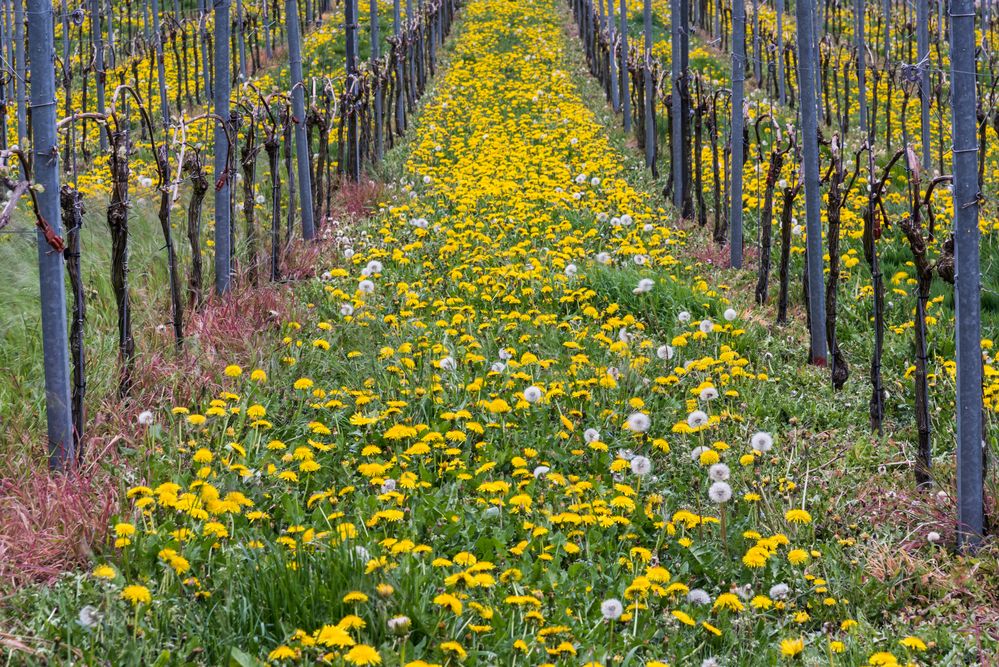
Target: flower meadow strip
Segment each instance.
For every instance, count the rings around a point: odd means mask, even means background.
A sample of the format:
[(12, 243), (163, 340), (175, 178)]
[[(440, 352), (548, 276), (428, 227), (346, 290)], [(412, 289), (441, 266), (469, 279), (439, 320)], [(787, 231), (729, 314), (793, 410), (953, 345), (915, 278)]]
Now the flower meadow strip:
[(285, 350), (267, 369), (226, 368), (227, 390), (205, 406), (176, 406), (170, 415), (143, 415), (150, 455), (148, 483), (130, 488), (131, 512), (115, 524), (113, 551), (86, 576), (53, 590), (56, 611), (37, 609), (36, 629), (53, 643), (53, 658), (87, 662), (113, 656), (115, 664), (327, 663), (357, 665), (562, 665), (765, 664), (807, 656), (835, 664), (934, 662), (942, 650), (864, 613), (864, 602), (886, 594), (862, 575), (854, 536), (837, 533), (819, 495), (807, 489), (807, 452), (791, 451), (780, 424), (743, 411), (747, 395), (780, 391), (779, 380), (754, 367), (752, 342), (737, 313), (679, 260), (684, 238), (645, 194), (629, 185), (621, 162), (572, 80), (561, 15), (553, 2), (470, 1), (447, 70), (421, 116), (408, 160), (406, 198), (384, 208), (367, 227), (339, 240), (343, 250), (317, 283), (303, 288), (311, 316), (286, 325)]

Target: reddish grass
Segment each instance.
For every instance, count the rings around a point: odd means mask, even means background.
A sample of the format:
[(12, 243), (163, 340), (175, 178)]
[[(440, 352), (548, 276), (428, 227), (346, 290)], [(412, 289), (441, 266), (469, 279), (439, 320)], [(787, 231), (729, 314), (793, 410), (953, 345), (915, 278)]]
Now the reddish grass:
[(104, 472), (66, 475), (50, 474), (34, 475), (24, 480), (0, 480), (0, 590), (15, 588), (26, 583), (51, 580), (60, 573), (88, 561), (94, 545), (103, 540), (111, 517), (118, 508), (117, 485), (108, 484)]
[[(153, 336), (137, 331), (138, 354), (132, 395), (124, 402), (109, 396), (88, 419), (84, 459), (76, 472), (67, 475), (51, 473), (31, 466), (0, 469), (0, 591), (52, 580), (62, 572), (85, 566), (107, 541), (110, 521), (121, 510), (120, 497), (126, 484), (143, 483), (145, 474), (141, 457), (124, 458), (121, 453), (125, 447), (137, 452), (144, 447), (142, 427), (137, 427), (137, 415), (146, 409), (161, 414), (174, 406), (200, 404), (220, 392), (223, 367), (235, 363), (249, 368), (272, 356), (278, 348), (280, 324), (301, 316), (290, 285), (317, 276), (325, 258), (337, 250), (333, 239), (341, 228), (374, 212), (384, 187), (379, 182), (367, 181), (358, 184), (340, 183), (316, 244), (295, 243), (283, 254), (281, 283), (274, 285), (262, 280), (260, 288), (247, 287), (246, 275), (237, 277), (233, 291), (223, 299), (211, 297), (200, 310), (186, 314), (184, 349), (178, 354), (171, 335)], [(35, 453), (34, 460), (43, 460), (44, 442), (24, 441), (24, 450)]]
[[(143, 429), (136, 426), (137, 414), (145, 409), (161, 413), (176, 405), (199, 404), (220, 391), (222, 368), (234, 362), (249, 367), (274, 353), (278, 338), (273, 334), (298, 311), (289, 285), (237, 288), (224, 299), (211, 298), (202, 309), (187, 316), (185, 349), (178, 354), (169, 335), (155, 340), (151, 348), (138, 354), (133, 393), (124, 403), (110, 397), (89, 419), (84, 459), (77, 471), (67, 475), (38, 470), (8, 471), (0, 480), (0, 588), (14, 588), (28, 583), (51, 581), (58, 573), (86, 565), (94, 552), (106, 542), (110, 519), (120, 511), (119, 497), (126, 480), (140, 482), (144, 471), (133, 469), (138, 461), (124, 459), (120, 453), (123, 448), (141, 449)], [(300, 278), (312, 274), (306, 267), (315, 261), (322, 249), (317, 247), (289, 253), (289, 276)], [(43, 443), (25, 444), (41, 449)]]

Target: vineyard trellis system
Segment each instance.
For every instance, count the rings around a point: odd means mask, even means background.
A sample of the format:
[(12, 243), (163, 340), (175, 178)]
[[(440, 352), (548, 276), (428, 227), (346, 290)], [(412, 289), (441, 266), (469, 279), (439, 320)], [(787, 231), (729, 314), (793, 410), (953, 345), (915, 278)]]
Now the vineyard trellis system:
[[(665, 159), (663, 190), (680, 218), (708, 226), (710, 199), (714, 242), (728, 245), (731, 267), (743, 268), (744, 170), (747, 165), (765, 175), (757, 201), (759, 258), (755, 297), (759, 304), (768, 302), (775, 210), (779, 232), (777, 325), (787, 323), (795, 200), (805, 196), (805, 266), (801, 276), (812, 363), (830, 366), (831, 384), (839, 390), (849, 377), (849, 365), (836, 335), (843, 211), (849, 197), (866, 188), (860, 237), (873, 288), (869, 415), (872, 430), (884, 434), (883, 354), (885, 325), (885, 287), (878, 247), (894, 223), (915, 267), (914, 369), (917, 445), (913, 469), (920, 489), (933, 483), (926, 318), (933, 278), (954, 285), (956, 358), (958, 542), (974, 548), (987, 528), (984, 513), (984, 434), (979, 207), (982, 203), (989, 129), (999, 132), (999, 109), (996, 104), (997, 58), (987, 46), (998, 26), (989, 4), (964, 0), (883, 0), (826, 0), (821, 3), (747, 0), (643, 0), (643, 47), (634, 47), (624, 3), (615, 24), (611, 1), (569, 0), (590, 72), (600, 81), (609, 102), (644, 154), (646, 166), (656, 178)], [(707, 49), (730, 55), (730, 87), (709, 72), (691, 71), (689, 35), (697, 36)], [(953, 192), (954, 227), (939, 240), (935, 226), (934, 192)], [(654, 55), (652, 11), (669, 29), (669, 69)], [(897, 194), (910, 204), (899, 214), (890, 209), (892, 179), (902, 177), (907, 184)], [(919, 133), (910, 137), (906, 112), (910, 99), (918, 99)], [(656, 127), (665, 127), (670, 150), (660, 154)], [(869, 21), (875, 27), (872, 44), (865, 30)], [(952, 125), (946, 128), (947, 103), (952, 107)], [(743, 80), (750, 84), (751, 95), (744, 99)], [(850, 113), (855, 101), (860, 113), (856, 120)]]
[[(83, 285), (80, 232), (84, 212), (102, 192), (107, 198), (106, 220), (111, 236), (110, 276), (117, 313), (120, 399), (128, 399), (134, 383), (135, 342), (129, 260), (130, 183), (139, 173), (159, 195), (158, 215), (169, 282), (169, 321), (177, 349), (184, 345), (184, 313), (204, 306), (203, 204), (209, 190), (214, 190), (214, 273), (216, 294), (226, 299), (242, 261), (248, 282), (257, 285), (263, 274), (280, 281), (282, 258), (299, 215), (303, 240), (313, 241), (329, 221), (333, 195), (342, 180), (358, 181), (366, 164), (375, 167), (406, 130), (408, 119), (438, 65), (438, 52), (450, 32), (460, 0), (435, 0), (408, 7), (404, 19), (395, 0), (393, 33), (381, 51), (377, 2), (370, 2), (370, 57), (362, 62), (359, 49), (358, 0), (344, 0), (342, 9), (348, 48), (343, 77), (304, 77), (302, 44), (314, 33), (337, 25), (329, 0), (287, 0), (282, 17), (277, 0), (237, 1), (233, 16), (227, 0), (184, 8), (175, 0), (171, 12), (156, 1), (115, 3), (90, 0), (75, 9), (43, 0), (6, 2), (0, 10), (0, 50), (7, 63), (0, 85), (2, 185), (9, 197), (0, 215), (0, 229), (12, 222), (20, 199), (30, 198), (30, 216), (37, 225), (50, 468), (72, 469), (83, 455), (87, 361), (84, 339), (86, 295)], [(288, 84), (265, 95), (250, 78), (267, 66), (283, 38), (290, 57)], [(171, 212), (187, 189), (186, 236), (191, 250), (185, 282), (172, 232)], [(270, 234), (259, 234), (256, 207), (267, 199), (254, 196), (258, 159), (263, 152), (270, 178)], [(269, 272), (258, 255), (264, 238), (270, 239)], [(7, 100), (15, 100), (14, 134), (8, 134)], [(65, 276), (68, 272), (72, 294), (71, 323), (67, 319)], [(237, 219), (242, 213), (245, 243), (237, 245)], [(215, 166), (210, 181), (205, 161), (210, 153)], [(58, 102), (65, 104), (66, 116), (58, 120)], [(305, 12), (304, 31), (299, 28), (299, 12)]]

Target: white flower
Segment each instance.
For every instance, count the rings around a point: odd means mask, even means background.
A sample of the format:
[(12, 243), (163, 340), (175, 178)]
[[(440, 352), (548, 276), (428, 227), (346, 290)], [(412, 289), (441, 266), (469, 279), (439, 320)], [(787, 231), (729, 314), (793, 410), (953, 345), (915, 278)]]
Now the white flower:
[(448, 371), (452, 371), (456, 370), (457, 366), (456, 361), (451, 356), (447, 356), (440, 360), (439, 365), (442, 370)]
[(366, 267), (367, 272), (368, 270), (368, 275), (381, 273), (383, 270), (383, 265), (380, 261), (376, 260), (371, 260)]
[(653, 280), (648, 278), (644, 278), (639, 281), (637, 287), (633, 289), (633, 294), (640, 294), (650, 292), (653, 288), (655, 284)]
[(688, 323), (691, 319), (691, 314), (687, 311), (682, 311), (677, 315), (679, 322), (684, 323)]
[(729, 484), (722, 481), (713, 483), (709, 488), (708, 494), (711, 501), (720, 504), (727, 502), (732, 498), (732, 490)]
[(571, 263), (564, 268), (565, 275), (571, 278), (577, 274), (578, 269), (576, 265)]
[(366, 279), (361, 281), (358, 285), (358, 290), (365, 294), (370, 294), (374, 292), (375, 286), (373, 282)]
[(706, 387), (701, 390), (699, 396), (700, 400), (705, 401), (710, 401), (715, 399), (719, 396), (717, 389), (713, 387)]
[(601, 607), (601, 612), (604, 618), (608, 620), (615, 620), (621, 617), (623, 613), (623, 606), (620, 600), (614, 598), (610, 598), (602, 602)]
[(716, 482), (727, 481), (730, 476), (730, 469), (725, 463), (716, 463), (709, 467), (708, 475), (711, 480)]
[(148, 410), (144, 410), (137, 417), (137, 422), (141, 425), (148, 426), (154, 424), (154, 416), (152, 412)]
[(688, 425), (692, 428), (697, 428), (708, 423), (709, 419), (707, 414), (700, 410), (695, 410), (689, 414), (687, 420)]
[(651, 462), (647, 457), (641, 456), (635, 456), (630, 463), (632, 472), (637, 476), (641, 477), (646, 475), (651, 472), (652, 466)]
[(699, 446), (690, 451), (690, 456), (692, 461), (696, 463), (700, 462), (700, 457), (702, 453), (709, 450), (710, 448), (706, 446)]
[(634, 412), (627, 418), (626, 425), (629, 430), (638, 433), (643, 433), (647, 431), (651, 425), (651, 421), (648, 415), (640, 412)]
[(707, 592), (700, 588), (690, 589), (687, 595), (687, 601), (692, 604), (699, 605), (706, 605), (711, 603), (711, 597)]
[(714, 325), (710, 319), (703, 319), (699, 325), (699, 329), (702, 333), (707, 334), (712, 332)]
[(728, 308), (724, 313), (724, 319), (730, 322), (736, 319), (737, 315), (738, 315), (737, 311), (732, 308)]
[(658, 347), (656, 353), (658, 358), (665, 360), (669, 360), (673, 358), (674, 354), (674, 349), (669, 345), (663, 345)]
[(940, 541), (941, 536), (938, 532), (934, 531), (927, 532), (927, 538), (928, 542), (932, 543), (936, 543)]
[(411, 625), (411, 620), (408, 616), (401, 616), (393, 617), (387, 620), (388, 629), (393, 633), (398, 634), (403, 634), (408, 631)]
[(393, 479), (390, 478), (385, 480), (381, 486), (380, 492), (383, 494), (393, 492), (397, 487), (397, 482)]
[(91, 605), (86, 605), (78, 612), (78, 623), (84, 628), (88, 629), (100, 623), (103, 615), (97, 608)]
[(340, 309), (340, 314), (345, 317), (353, 316), (354, 310), (352, 305), (348, 303), (342, 303)]
[(540, 465), (535, 468), (532, 475), (536, 478), (540, 478), (546, 474), (550, 471), (550, 466)]
[(756, 450), (762, 453), (766, 453), (770, 451), (773, 444), (773, 437), (768, 433), (760, 431), (754, 434), (750, 440), (752, 449)]
[(534, 404), (541, 400), (543, 393), (542, 389), (536, 386), (530, 386), (523, 391), (524, 399), (529, 403)]
[(585, 430), (583, 435), (584, 441), (588, 444), (600, 440), (601, 435), (599, 431), (592, 428)]
[(769, 597), (775, 600), (780, 600), (786, 598), (789, 592), (789, 586), (783, 583), (772, 585), (769, 591)]

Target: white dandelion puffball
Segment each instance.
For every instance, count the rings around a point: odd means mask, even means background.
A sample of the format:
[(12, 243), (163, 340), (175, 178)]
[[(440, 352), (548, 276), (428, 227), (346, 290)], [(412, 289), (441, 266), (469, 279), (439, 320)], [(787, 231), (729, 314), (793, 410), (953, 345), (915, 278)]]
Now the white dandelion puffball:
[(692, 604), (699, 605), (706, 605), (711, 603), (711, 597), (707, 592), (700, 588), (690, 589), (687, 595), (687, 601)]
[(340, 312), (341, 316), (348, 317), (353, 315), (354, 309), (352, 305), (348, 303), (343, 303), (340, 308)]
[(352, 259), (353, 255), (354, 257), (355, 251), (351, 248), (346, 248), (343, 253), (344, 258), (348, 260)]
[(695, 410), (688, 415), (687, 422), (691, 428), (697, 428), (706, 424), (707, 424), (709, 419), (707, 414), (700, 410)]
[(699, 329), (702, 333), (707, 334), (713, 332), (714, 325), (710, 319), (703, 319), (699, 325)]
[(927, 533), (927, 541), (931, 543), (936, 543), (940, 541), (941, 537), (940, 533), (935, 531), (931, 531)]
[(255, 199), (256, 204), (263, 205), (266, 201), (265, 197), (262, 195), (258, 195)]
[(153, 182), (152, 178), (146, 177), (140, 177), (139, 182), (142, 188), (148, 188), (152, 186)]
[(789, 592), (789, 586), (783, 583), (779, 583), (772, 586), (769, 591), (769, 597), (775, 600), (785, 599)]
[(705, 401), (710, 401), (718, 398), (719, 394), (716, 388), (712, 387), (706, 387), (701, 390), (699, 396), (700, 400)]
[(663, 345), (658, 347), (656, 353), (657, 357), (662, 360), (669, 360), (673, 358), (674, 354), (674, 350), (672, 346), (668, 345)]
[(647, 457), (641, 456), (636, 456), (631, 459), (630, 464), (632, 472), (637, 476), (641, 477), (647, 475), (652, 470), (652, 463)]
[(586, 182), (587, 178), (587, 174), (583, 173), (579, 173), (575, 178), (575, 180), (576, 184), (580, 184), (580, 185)]
[(512, 353), (506, 349), (500, 349), (498, 352), (498, 357), (502, 360), (506, 361), (512, 359)]
[(599, 177), (592, 177), (590, 181), (592, 187), (594, 187), (594, 188), (599, 186), (601, 181)]
[(635, 412), (628, 417), (626, 423), (627, 428), (632, 431), (638, 433), (645, 433), (649, 428), (651, 424), (651, 421), (648, 415), (640, 412)]
[(695, 448), (690, 452), (690, 457), (693, 462), (696, 463), (700, 462), (700, 457), (704, 452), (709, 450), (710, 448), (702, 445)]
[(730, 322), (735, 320), (737, 318), (738, 314), (736, 310), (732, 308), (727, 308), (723, 315), (725, 320)]
[(754, 434), (750, 440), (752, 449), (756, 450), (762, 453), (767, 453), (772, 449), (773, 443), (773, 437), (768, 433), (761, 431)]
[(396, 490), (397, 484), (396, 480), (390, 478), (385, 480), (381, 486), (380, 491), (383, 494), (389, 493)]
[(590, 428), (585, 431), (583, 435), (584, 441), (588, 444), (595, 442), (600, 440), (601, 435), (598, 429)]
[(608, 214), (602, 211), (597, 213), (596, 218), (598, 222), (602, 223), (606, 222), (609, 218)]
[(679, 322), (686, 324), (686, 323), (690, 322), (691, 318), (691, 314), (687, 311), (681, 311), (677, 316)]
[(632, 289), (634, 294), (641, 294), (649, 292), (652, 290), (655, 284), (653, 280), (648, 278), (640, 280), (636, 288)]
[(569, 139), (570, 145), (571, 145), (575, 146), (578, 142), (578, 138), (574, 137), (573, 137)]
[(97, 608), (92, 605), (85, 605), (78, 613), (78, 621), (81, 626), (88, 629), (93, 627), (99, 624), (103, 616), (103, 615)]
[(534, 404), (541, 400), (543, 393), (539, 387), (535, 386), (530, 386), (524, 390), (523, 395), (525, 400), (529, 403)]
[(376, 260), (371, 260), (366, 266), (367, 275), (378, 274), (383, 271), (383, 265), (380, 261)]
[(144, 410), (137, 417), (137, 422), (141, 425), (148, 426), (154, 424), (154, 416), (152, 412), (148, 410)]
[(365, 279), (361, 281), (358, 285), (358, 290), (365, 294), (370, 294), (374, 292), (375, 288), (374, 283), (370, 280)]
[(633, 217), (629, 214), (625, 214), (621, 216), (621, 224), (626, 226), (630, 226), (633, 222)]
[(370, 560), (370, 553), (364, 546), (358, 545), (354, 547), (354, 554), (359, 561), (366, 563)]
[(646, 223), (643, 227), (643, 231), (645, 232), (649, 232), (653, 231), (654, 227), (651, 223)]
[(493, 518), (500, 515), (500, 511), (499, 507), (494, 506), (490, 506), (484, 511), (483, 516), (486, 518)]
[(442, 370), (449, 371), (453, 371), (457, 369), (457, 364), (454, 358), (450, 356), (447, 356), (440, 360), (439, 365)]
[(565, 275), (569, 277), (573, 277), (577, 274), (578, 270), (577, 266), (571, 262), (565, 267), (564, 271)]
[(718, 504), (726, 503), (732, 498), (732, 491), (731, 487), (728, 483), (721, 481), (713, 483), (709, 488), (708, 494), (711, 501)]
[(581, 200), (582, 196), (583, 196), (581, 192), (575, 192), (572, 194), (572, 198), (576, 201), (577, 201)]
[(419, 218), (411, 219), (410, 223), (415, 227), (422, 229), (427, 229), (429, 224), (427, 218)]
[(611, 218), (610, 222), (612, 226), (616, 228), (617, 227), (621, 226), (621, 220), (619, 217), (615, 216)]
[(425, 175), (422, 180), (425, 185), (429, 185), (432, 181), (432, 179), (429, 175)]
[(634, 256), (633, 261), (636, 265), (642, 266), (646, 265), (648, 261), (648, 257), (643, 254), (639, 254)]
[(550, 470), (550, 466), (540, 465), (534, 469), (533, 474), (534, 478), (539, 478), (547, 474)]
[(607, 265), (611, 263), (611, 257), (609, 253), (605, 252), (600, 252), (595, 256), (595, 260), (600, 264)]
[(492, 364), (490, 368), (491, 372), (499, 373), (503, 372), (506, 368), (506, 364), (500, 361), (497, 361)]
[(601, 607), (601, 613), (606, 620), (615, 620), (621, 617), (623, 613), (623, 606), (620, 600), (613, 597), (602, 602)]
[(730, 469), (725, 463), (716, 463), (709, 467), (708, 476), (712, 481), (719, 482), (727, 481), (730, 476)]

